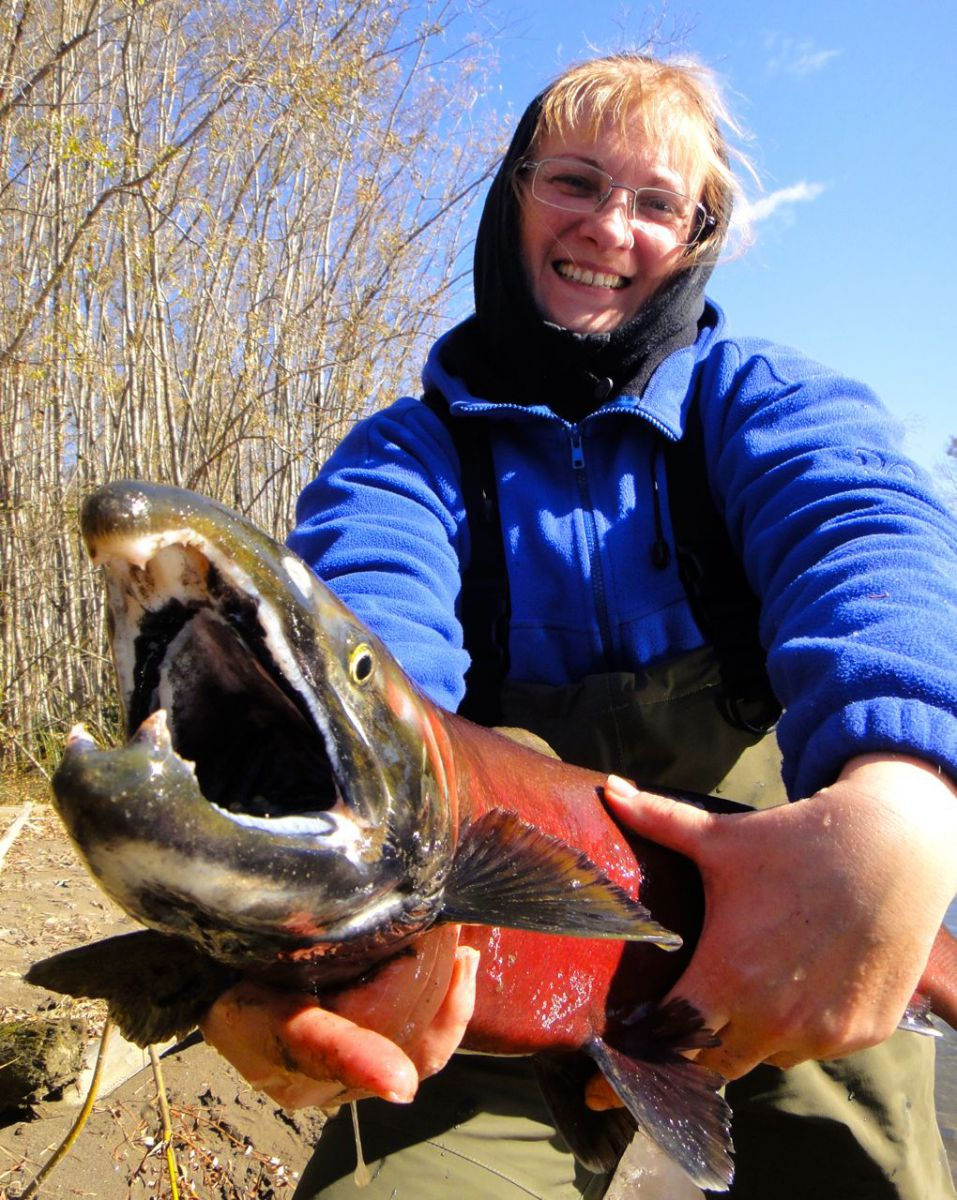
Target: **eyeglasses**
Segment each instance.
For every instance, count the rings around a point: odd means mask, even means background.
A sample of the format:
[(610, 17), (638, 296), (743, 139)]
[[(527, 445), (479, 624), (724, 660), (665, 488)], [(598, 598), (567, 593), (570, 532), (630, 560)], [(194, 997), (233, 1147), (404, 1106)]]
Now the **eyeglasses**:
[(676, 245), (692, 245), (717, 222), (708, 214), (704, 206), (677, 192), (655, 187), (635, 188), (616, 181), (606, 172), (579, 159), (560, 157), (549, 157), (538, 161), (527, 159), (519, 163), (518, 170), (531, 172), (531, 191), (534, 198), (545, 205), (572, 212), (591, 212), (599, 210), (617, 188), (628, 192), (630, 201), (627, 212), (630, 219), (672, 236)]

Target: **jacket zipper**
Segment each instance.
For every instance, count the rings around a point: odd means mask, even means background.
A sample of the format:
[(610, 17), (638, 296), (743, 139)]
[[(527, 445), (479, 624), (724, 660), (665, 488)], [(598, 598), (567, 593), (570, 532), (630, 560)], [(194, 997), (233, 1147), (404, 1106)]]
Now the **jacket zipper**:
[(587, 479), (585, 458), (580, 427), (576, 424), (570, 428), (571, 462), (577, 486), (585, 531), (586, 545), (603, 657), (610, 668), (613, 659), (612, 652), (613, 646), (607, 596), (599, 550), (597, 527)]

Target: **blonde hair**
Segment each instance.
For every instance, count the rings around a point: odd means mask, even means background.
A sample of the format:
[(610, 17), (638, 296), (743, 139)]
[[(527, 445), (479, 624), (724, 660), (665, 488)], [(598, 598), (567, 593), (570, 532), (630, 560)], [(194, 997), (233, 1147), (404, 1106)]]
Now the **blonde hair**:
[(575, 131), (595, 136), (610, 123), (624, 137), (635, 137), (636, 130), (647, 139), (678, 146), (692, 175), (703, 180), (700, 200), (716, 223), (690, 249), (689, 256), (699, 259), (717, 257), (725, 241), (735, 201), (742, 195), (742, 188), (730, 166), (733, 159), (753, 176), (753, 169), (744, 154), (728, 144), (723, 128), (741, 138), (741, 130), (731, 115), (712, 72), (692, 60), (663, 60), (636, 53), (620, 53), (580, 63), (565, 71), (544, 92), (531, 146), (547, 135), (566, 136)]

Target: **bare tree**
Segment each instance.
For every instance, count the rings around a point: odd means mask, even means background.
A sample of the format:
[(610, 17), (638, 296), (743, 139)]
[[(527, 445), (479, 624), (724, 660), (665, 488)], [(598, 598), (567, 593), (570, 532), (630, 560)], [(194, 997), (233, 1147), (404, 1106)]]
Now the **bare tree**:
[(196, 488), (236, 506), (277, 534), (287, 529), (296, 493), (356, 417), (416, 385), (422, 353), (465, 278), (461, 257), (469, 209), (499, 147), (500, 130), (471, 125), (471, 107), (482, 84), (483, 48), (457, 36), (459, 2), (267, 0), (252, 6), (217, 0), (197, 6), (185, 0), (19, 0), (0, 16), (0, 554), (0, 759), (42, 756), (78, 712), (99, 726), (114, 720), (101, 643), (99, 591), (78, 544), (76, 516), (83, 493), (111, 476), (149, 477)]

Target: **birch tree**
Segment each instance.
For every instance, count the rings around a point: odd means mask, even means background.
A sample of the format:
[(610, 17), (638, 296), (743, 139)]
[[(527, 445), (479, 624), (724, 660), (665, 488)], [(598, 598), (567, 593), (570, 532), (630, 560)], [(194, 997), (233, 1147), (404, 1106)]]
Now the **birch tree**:
[(245, 6), (226, 0), (17, 0), (0, 14), (0, 550), (0, 760), (45, 757), (78, 714), (104, 728), (116, 719), (101, 632), (100, 590), (79, 546), (76, 517), (83, 494), (106, 479), (124, 476), (173, 482), (225, 500), (280, 537), (289, 526), (295, 496), (356, 417), (415, 387), (425, 347), (449, 312), (464, 306), (469, 211), (499, 149), (500, 130), (472, 124), (473, 103), (482, 86), (486, 48), (459, 34), (458, 0), (440, 4), (363, 0), (268, 0)]

